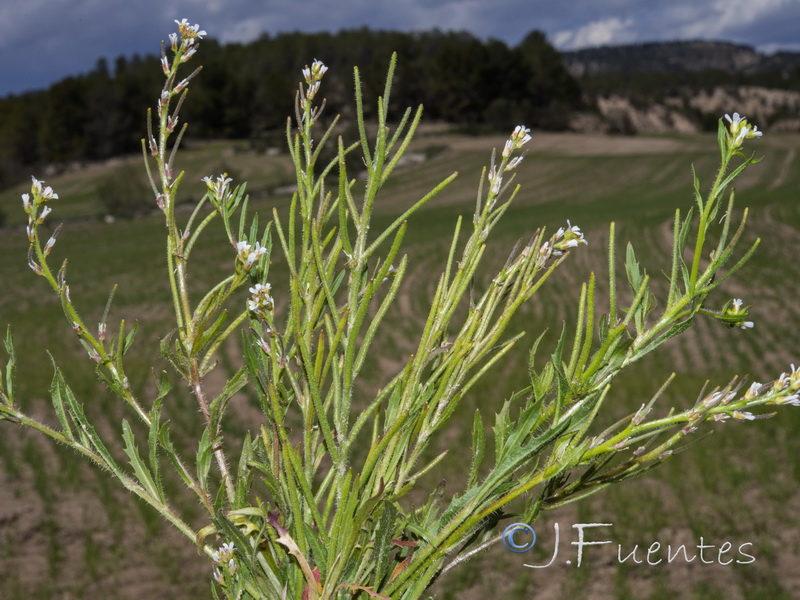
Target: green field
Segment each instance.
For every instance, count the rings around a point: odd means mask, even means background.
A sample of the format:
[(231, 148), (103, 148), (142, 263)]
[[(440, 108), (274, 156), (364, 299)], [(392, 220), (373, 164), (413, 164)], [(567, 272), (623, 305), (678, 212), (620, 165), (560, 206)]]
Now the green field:
[[(541, 541), (529, 555), (513, 555), (500, 547), (436, 584), (438, 598), (777, 599), (800, 598), (800, 409), (787, 407), (769, 421), (717, 423), (712, 435), (651, 474), (550, 514), (535, 526)], [(163, 521), (70, 452), (5, 422), (0, 425), (0, 600), (89, 598), (126, 600), (148, 596), (182, 599), (210, 597), (211, 564)], [(691, 164), (707, 187), (713, 180), (719, 154), (712, 136), (615, 137), (537, 134), (516, 178), (523, 188), (489, 246), (486, 272), (504, 261), (516, 241), (543, 225), (552, 231), (569, 219), (583, 229), (590, 244), (574, 252), (514, 323), (532, 335), (548, 327), (544, 345), (553, 344), (562, 322), (573, 320), (581, 283), (594, 271), (603, 283), (609, 221), (616, 221), (620, 246), (630, 240), (655, 281), (669, 266), (673, 210), (692, 205)], [(747, 146), (766, 158), (737, 181), (737, 210), (752, 208), (746, 239), (763, 238), (754, 259), (710, 301), (720, 307), (729, 297), (742, 297), (752, 308), (755, 329), (745, 331), (702, 320), (622, 378), (613, 387), (601, 422), (608, 424), (647, 401), (673, 370), (679, 376), (656, 407), (691, 407), (707, 378), (712, 386), (726, 384), (735, 373), (767, 382), (800, 361), (800, 262), (800, 135), (767, 136)], [(60, 195), (49, 221), (66, 223), (53, 253), (55, 263), (68, 256), (71, 294), (87, 323), (99, 321), (110, 288), (119, 283), (110, 321), (139, 319), (143, 324), (127, 370), (140, 397), (153, 398), (154, 388), (148, 365), (163, 366), (157, 341), (168, 332), (171, 309), (163, 246), (163, 217), (159, 214), (105, 222), (97, 182), (114, 175), (129, 176), (125, 160), (46, 178)], [(398, 171), (378, 197), (376, 232), (452, 171), (461, 173), (456, 182), (411, 219), (406, 244), (410, 269), (361, 393), (364, 399), (401, 366), (426, 317), (439, 271), (443, 268), (456, 217), (472, 215), (478, 179), (493, 146), (502, 146), (503, 138), (462, 137), (432, 130), (420, 136), (412, 149), (426, 160)], [(53, 371), (46, 350), (52, 353), (107, 439), (118, 440), (121, 409), (95, 380), (92, 365), (65, 322), (55, 298), (27, 266), (21, 188), (0, 193), (9, 224), (0, 233), (0, 325), (12, 325), (19, 364), (17, 398), (33, 414), (52, 422), (47, 391)], [(266, 220), (273, 207), (286, 212), (293, 172), (287, 155), (258, 155), (242, 143), (195, 144), (181, 155), (177, 167), (187, 170), (184, 199), (202, 194), (201, 177), (227, 171), (249, 182), (253, 208)], [(477, 406), (487, 416), (526, 381), (526, 343), (471, 392), (439, 447), (452, 450), (430, 481), (431, 488), (444, 478), (454, 494), (469, 456), (472, 413)], [(221, 230), (211, 230), (194, 252), (192, 282), (198, 295), (232, 266), (234, 253)], [(684, 559), (652, 565), (617, 561), (617, 543), (625, 557), (639, 544), (639, 561), (653, 543), (696, 546), (702, 538), (712, 549), (688, 564)], [(178, 440), (198, 437), (203, 421), (187, 389), (177, 388), (165, 408)], [(255, 399), (244, 395), (234, 401), (227, 429), (234, 435), (259, 427)], [(586, 536), (614, 543), (587, 549), (582, 567), (575, 566), (574, 523), (614, 523)], [(286, 271), (276, 253), (270, 276), (279, 315), (287, 296)], [(734, 548), (723, 559), (737, 558), (736, 549), (745, 542), (756, 561), (748, 564), (719, 565), (718, 548), (727, 541)], [(553, 567), (533, 570), (523, 563), (546, 564), (552, 552), (553, 523), (561, 525), (561, 552)], [(241, 355), (233, 342), (221, 352), (219, 372), (234, 372)], [(201, 512), (187, 495), (181, 507), (201, 527)]]

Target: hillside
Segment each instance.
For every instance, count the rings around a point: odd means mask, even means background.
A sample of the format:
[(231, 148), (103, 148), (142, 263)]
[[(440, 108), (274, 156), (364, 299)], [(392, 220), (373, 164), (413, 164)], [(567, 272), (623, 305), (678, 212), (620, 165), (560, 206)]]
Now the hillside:
[(696, 72), (716, 70), (736, 74), (750, 74), (776, 71), (785, 74), (800, 65), (800, 52), (780, 52), (770, 55), (762, 53), (749, 46), (725, 42), (696, 40), (692, 41), (677, 41), (595, 47), (561, 53), (564, 64), (572, 75), (579, 78), (612, 71), (673, 72)]
[(570, 125), (573, 130), (612, 133), (638, 133), (693, 132), (712, 130), (721, 114), (736, 112), (748, 115), (760, 128), (775, 131), (800, 131), (800, 52), (783, 52), (767, 55), (748, 46), (724, 42), (698, 41), (676, 41), (599, 47), (561, 53), (564, 66), (580, 85), (587, 110), (574, 114)]

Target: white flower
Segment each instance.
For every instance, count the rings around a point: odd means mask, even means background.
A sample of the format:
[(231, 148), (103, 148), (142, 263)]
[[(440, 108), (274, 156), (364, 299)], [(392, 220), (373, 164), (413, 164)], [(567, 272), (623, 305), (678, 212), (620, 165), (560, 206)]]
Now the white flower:
[(732, 413), (733, 418), (740, 420), (753, 420), (756, 418), (752, 413), (740, 411), (737, 410)]
[(739, 113), (733, 113), (733, 117), (727, 114), (723, 117), (730, 123), (729, 127), (729, 131), (732, 138), (731, 143), (734, 149), (740, 147), (745, 139), (758, 138), (762, 136), (762, 132), (758, 131), (757, 126), (751, 126), (745, 117), (739, 115)]
[(761, 383), (757, 382), (753, 382), (746, 393), (744, 397), (746, 399), (751, 399), (757, 396), (762, 385)]
[(314, 59), (311, 70), (314, 78), (318, 80), (322, 78), (327, 71), (328, 67), (318, 60)]
[(226, 199), (231, 195), (228, 192), (228, 186), (232, 181), (231, 177), (227, 177), (227, 173), (218, 176), (215, 182), (210, 177), (206, 176), (202, 180), (210, 191), (213, 192), (217, 201), (221, 201)]
[(780, 405), (789, 405), (796, 406), (800, 407), (800, 398), (797, 394), (793, 394), (782, 399), (777, 402)]
[(576, 226), (571, 226), (571, 223), (569, 219), (568, 222), (568, 228), (567, 233), (571, 232), (576, 235), (581, 237), (582, 239), (583, 235), (580, 230), (580, 227)]
[(274, 301), (269, 292), (271, 291), (271, 284), (266, 283), (264, 284), (257, 284), (249, 290), (252, 295), (248, 302), (248, 310), (252, 312), (261, 319), (266, 318), (268, 313), (274, 309)]
[(199, 30), (199, 24), (190, 25), (186, 18), (185, 18), (180, 21), (175, 20), (175, 22), (178, 26), (178, 32), (184, 40), (188, 40), (191, 44), (195, 38), (200, 39), (208, 33), (204, 30)]
[(329, 68), (325, 64), (315, 58), (311, 67), (306, 66), (302, 71), (305, 80), (307, 84), (312, 85), (312, 83), (320, 81)]
[(218, 550), (215, 550), (212, 554), (212, 560), (219, 565), (223, 565), (232, 559), (235, 548), (234, 544), (231, 542), (228, 543), (224, 543)]
[(306, 98), (309, 100), (313, 99), (320, 87), (319, 81), (313, 82), (315, 83), (310, 84), (307, 90), (306, 94)]
[(530, 129), (525, 127), (524, 125), (518, 125), (514, 130), (510, 139), (515, 142), (515, 147), (519, 148), (528, 142), (531, 138), (530, 134)]
[(44, 187), (44, 181), (41, 181), (32, 176), (32, 184), (31, 191), (33, 195), (34, 204), (38, 198), (43, 201), (54, 199), (58, 199), (59, 196), (53, 190), (50, 186)]
[(266, 253), (266, 249), (260, 246), (260, 242), (256, 242), (255, 246), (246, 258), (245, 263), (245, 267), (248, 269), (252, 267), (255, 262), (259, 259)]
[(728, 114), (724, 115), (725, 119), (731, 124), (730, 129), (731, 133), (735, 134), (740, 130), (741, 124), (746, 122), (746, 119), (744, 117), (740, 116), (738, 112), (734, 112), (732, 117)]
[(29, 194), (22, 194), (23, 207), (25, 212), (29, 214), (31, 209), (31, 205), (30, 198)]
[(523, 158), (522, 156), (518, 156), (514, 158), (513, 158), (505, 168), (506, 172), (514, 169), (515, 168), (522, 162)]
[(744, 126), (738, 132), (735, 137), (733, 141), (734, 146), (740, 146), (746, 137), (747, 138), (750, 131), (750, 127)]
[(584, 235), (578, 226), (572, 226), (570, 221), (568, 219), (568, 229), (559, 228), (554, 237), (554, 250), (562, 251), (569, 248), (574, 248), (581, 244), (589, 244), (584, 238)]
[(796, 368), (794, 364), (790, 364), (791, 372), (789, 376), (790, 384), (793, 390), (797, 390), (800, 385), (800, 367)]
[(191, 46), (185, 53), (181, 55), (181, 59), (180, 59), (182, 63), (187, 61), (195, 54), (197, 50), (197, 46)]
[(741, 323), (740, 327), (744, 330), (744, 329), (753, 328), (754, 326), (754, 322), (752, 321), (745, 321)]
[(240, 241), (235, 246), (237, 250), (237, 256), (243, 263), (246, 269), (249, 270), (255, 263), (259, 259), (266, 253), (266, 248), (262, 247), (258, 241), (253, 248), (247, 241)]
[(510, 137), (506, 142), (502, 154), (503, 158), (508, 158), (513, 151), (521, 147), (528, 142), (532, 138), (529, 134), (530, 130), (523, 125), (517, 125), (515, 128)]
[(213, 577), (215, 581), (221, 585), (225, 584), (224, 583), (224, 578), (222, 574), (217, 567), (214, 567), (213, 572)]
[(45, 246), (43, 251), (45, 255), (49, 255), (56, 242), (56, 238), (51, 236), (48, 240)]
[(248, 288), (252, 295), (258, 295), (264, 293), (269, 293), (271, 290), (271, 284), (269, 283), (262, 284), (258, 283), (254, 287)]
[(722, 392), (715, 392), (703, 400), (703, 405), (708, 408), (712, 408), (718, 405), (721, 401), (723, 397)]
[(545, 241), (543, 245), (541, 247), (539, 251), (539, 254), (545, 259), (549, 258), (552, 252), (549, 241)]
[(492, 184), (490, 189), (491, 193), (495, 196), (499, 194), (502, 183), (502, 178), (498, 175), (492, 180)]
[[(187, 87), (192, 77), (193, 76), (189, 76), (181, 81), (176, 86), (174, 90), (177, 93), (181, 92), (183, 89)], [(177, 123), (177, 116), (175, 116), (175, 119)]]
[(733, 299), (732, 303), (733, 307), (733, 312), (740, 312), (742, 303), (742, 299)]
[(782, 373), (775, 381), (772, 388), (776, 391), (780, 390), (787, 386), (790, 382), (790, 378), (788, 377), (786, 373)]

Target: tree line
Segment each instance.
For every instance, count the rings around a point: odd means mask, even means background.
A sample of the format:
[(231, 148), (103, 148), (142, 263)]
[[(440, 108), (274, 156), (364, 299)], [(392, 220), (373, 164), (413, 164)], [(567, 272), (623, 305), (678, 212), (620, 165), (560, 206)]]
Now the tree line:
[[(293, 111), (294, 95), (303, 67), (317, 57), (330, 67), (324, 83), (329, 114), (341, 113), (345, 120), (352, 117), (352, 66), (359, 66), (366, 98), (376, 98), (382, 91), (391, 52), (398, 52), (398, 64), (390, 108), (398, 114), (408, 106), (424, 105), (426, 117), (475, 128), (506, 129), (520, 123), (544, 129), (565, 128), (570, 112), (581, 104), (581, 87), (563, 66), (560, 56), (541, 32), (533, 31), (514, 47), (497, 40), (483, 41), (468, 33), (435, 31), (408, 33), (361, 29), (329, 33), (264, 35), (249, 44), (222, 44), (212, 39), (203, 40), (198, 60), (204, 71), (190, 83), (190, 100), (181, 111), (181, 122), (189, 122), (193, 138), (249, 138), (255, 141), (280, 140), (287, 118)], [(164, 79), (157, 56), (118, 57), (112, 64), (101, 58), (90, 73), (65, 78), (45, 90), (0, 98), (0, 187), (12, 184), (33, 165), (63, 165), (75, 161), (94, 160), (138, 152), (145, 128), (146, 108), (154, 105)]]

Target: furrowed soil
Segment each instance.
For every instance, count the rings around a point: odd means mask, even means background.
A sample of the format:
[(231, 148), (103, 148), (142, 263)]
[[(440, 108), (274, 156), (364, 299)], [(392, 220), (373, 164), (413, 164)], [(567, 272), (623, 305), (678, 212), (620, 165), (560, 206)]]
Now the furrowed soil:
[[(437, 598), (476, 600), (488, 597), (652, 599), (680, 598), (749, 600), (800, 598), (800, 408), (783, 407), (772, 420), (716, 423), (711, 435), (646, 476), (545, 515), (535, 526), (539, 541), (529, 554), (511, 554), (500, 545), (444, 576), (432, 590)], [(519, 238), (527, 240), (536, 229), (579, 224), (590, 244), (575, 250), (514, 322), (528, 337), (468, 395), (436, 449), (451, 452), (424, 484), (429, 490), (444, 478), (446, 494), (457, 494), (470, 448), (472, 414), (479, 409), (489, 430), (502, 401), (526, 384), (527, 351), (536, 334), (547, 327), (540, 354), (551, 352), (563, 322), (574, 323), (580, 287), (595, 272), (600, 312), (606, 311), (608, 223), (616, 221), (621, 302), (630, 299), (621, 260), (629, 240), (660, 291), (669, 272), (674, 211), (693, 206), (692, 164), (707, 191), (716, 173), (718, 152), (712, 136), (616, 137), (569, 134), (538, 134), (514, 176), (522, 188), (487, 247), (486, 262), (474, 285), (486, 287)], [(0, 600), (138, 599), (143, 597), (210, 598), (211, 562), (169, 524), (71, 451), (6, 422), (0, 424)], [(750, 206), (741, 252), (758, 238), (762, 241), (752, 260), (708, 300), (717, 308), (733, 297), (752, 307), (753, 330), (729, 329), (704, 318), (614, 383), (599, 428), (639, 409), (674, 371), (678, 376), (655, 406), (659, 414), (693, 405), (707, 379), (711, 388), (725, 385), (735, 374), (766, 383), (800, 362), (800, 260), (800, 135), (766, 136), (747, 147), (766, 158), (736, 182), (736, 224)], [(100, 320), (108, 290), (120, 283), (109, 321), (145, 322), (130, 358), (132, 384), (148, 406), (155, 394), (149, 364), (165, 369), (157, 341), (168, 332), (171, 306), (162, 248), (163, 218), (153, 214), (131, 221), (104, 222), (92, 182), (115, 172), (118, 162), (48, 179), (62, 197), (52, 208), (69, 219), (53, 253), (58, 261), (69, 255), (72, 294), (88, 323)], [(387, 224), (454, 170), (460, 177), (410, 220), (404, 247), (410, 264), (399, 295), (387, 318), (359, 392), (361, 404), (403, 366), (416, 347), (459, 215), (469, 228), (477, 186), (493, 147), (502, 148), (504, 137), (467, 137), (429, 129), (412, 145), (413, 161), (398, 170), (380, 193), (373, 230)], [(0, 324), (11, 324), (17, 346), (19, 403), (40, 420), (55, 423), (47, 392), (53, 369), (45, 350), (50, 350), (113, 452), (120, 453), (122, 409), (94, 378), (92, 366), (46, 287), (26, 266), (27, 245), (19, 199), (22, 188), (0, 193), (0, 200), (12, 224), (0, 231)], [(216, 173), (233, 161), (254, 189), (253, 207), (266, 223), (273, 207), (285, 216), (292, 174), (287, 156), (259, 156), (243, 146), (218, 143), (197, 146), (182, 155), (189, 182)], [(165, 408), (182, 455), (193, 458), (203, 421), (187, 389), (176, 387)], [(197, 293), (226, 274), (232, 255), (220, 232), (211, 232), (195, 251), (194, 289)], [(226, 426), (232, 439), (259, 428), (261, 416), (253, 399), (244, 394), (234, 398)], [(237, 341), (225, 346), (209, 386), (220, 389), (242, 360)], [(178, 509), (196, 529), (207, 525), (201, 508), (170, 479)], [(286, 305), (287, 274), (276, 243), (271, 281), (279, 315)], [(577, 567), (577, 523), (612, 524), (586, 531), (587, 540), (611, 542), (584, 548), (583, 564)], [(668, 562), (666, 550), (684, 544), (687, 554)], [(560, 533), (559, 553), (551, 566), (541, 569), (554, 555), (556, 522)], [(756, 559), (747, 564), (741, 548)]]

